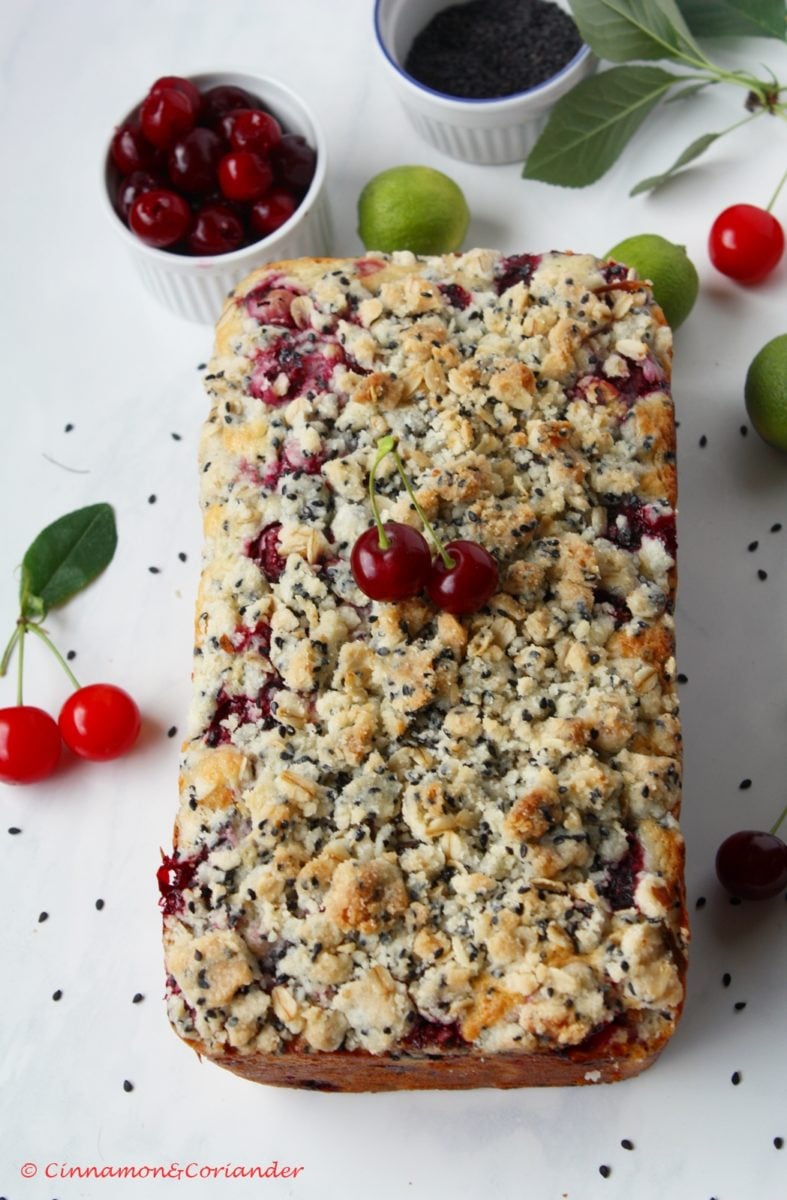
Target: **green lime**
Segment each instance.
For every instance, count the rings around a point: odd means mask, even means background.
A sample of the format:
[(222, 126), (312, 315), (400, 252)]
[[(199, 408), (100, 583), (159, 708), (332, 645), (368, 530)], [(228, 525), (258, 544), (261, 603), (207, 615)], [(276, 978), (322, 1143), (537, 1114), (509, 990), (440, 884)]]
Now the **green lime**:
[(684, 246), (675, 244), (656, 234), (641, 234), (623, 240), (610, 250), (607, 257), (611, 258), (635, 269), (640, 278), (651, 281), (655, 300), (661, 307), (670, 326), (676, 330), (689, 315), (695, 303), (699, 288), (699, 279), (696, 269), (688, 257)]
[(747, 372), (744, 395), (747, 411), (756, 431), (766, 442), (783, 451), (787, 451), (787, 334), (781, 334), (765, 344), (752, 361)]
[(425, 166), (407, 165), (390, 168), (378, 174), (368, 181), (358, 199), (358, 233), (366, 249), (383, 251), (408, 250), (416, 254), (435, 255), (458, 250), (466, 234), (470, 218), (467, 202), (459, 186), (450, 178), (439, 171)]

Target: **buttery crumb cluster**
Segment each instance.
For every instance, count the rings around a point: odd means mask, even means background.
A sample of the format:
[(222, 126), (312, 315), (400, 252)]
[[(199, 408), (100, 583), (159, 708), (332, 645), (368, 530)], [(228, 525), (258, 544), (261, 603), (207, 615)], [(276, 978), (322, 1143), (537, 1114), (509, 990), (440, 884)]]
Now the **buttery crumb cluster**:
[[(161, 868), (170, 1018), (178, 1032), (209, 1055), (352, 1050), (381, 1054), (571, 1050), (603, 1039), (654, 1048), (669, 1035), (682, 1005), (686, 928), (679, 828), (680, 738), (674, 677), (675, 503), (674, 419), (669, 392), (671, 334), (647, 287), (624, 268), (583, 254), (502, 255), (480, 250), (421, 260), (408, 253), (282, 263), (255, 272), (227, 303), (206, 382), (213, 404), (200, 449), (206, 555), (197, 606), (193, 704), (183, 756), (175, 848)], [(500, 590), (481, 612), (457, 618), (418, 598), (398, 604), (373, 603), (356, 588), (348, 563), (354, 541), (372, 522), (365, 489), (378, 438), (393, 433), (420, 503), (443, 537), (480, 540), (499, 562)], [(420, 524), (387, 459), (377, 476), (381, 518)]]

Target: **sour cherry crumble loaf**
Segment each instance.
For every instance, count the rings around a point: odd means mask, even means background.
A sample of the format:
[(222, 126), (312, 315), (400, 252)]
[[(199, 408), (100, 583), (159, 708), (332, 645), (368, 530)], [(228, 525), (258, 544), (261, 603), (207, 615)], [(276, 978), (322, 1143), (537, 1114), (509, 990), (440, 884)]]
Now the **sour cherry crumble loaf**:
[[(254, 272), (227, 301), (206, 383), (213, 403), (200, 446), (205, 555), (197, 609), (193, 696), (173, 850), (161, 867), (170, 1020), (180, 1036), (212, 1061), (263, 1082), (339, 1090), (590, 1082), (631, 1076), (652, 1061), (673, 1031), (683, 1003), (687, 931), (679, 828), (680, 760), (673, 636), (676, 554), (674, 421), (670, 395), (671, 333), (647, 286), (621, 265), (569, 252), (511, 256), (479, 250), (421, 260), (408, 253), (278, 263)], [(418, 598), (395, 604), (370, 602), (355, 584), (348, 561), (354, 541), (371, 523), (366, 482), (378, 438), (392, 433), (421, 505), (442, 537), (479, 540), (497, 558), (501, 587), (482, 611), (457, 618)], [(381, 517), (421, 526), (389, 457), (377, 474)]]

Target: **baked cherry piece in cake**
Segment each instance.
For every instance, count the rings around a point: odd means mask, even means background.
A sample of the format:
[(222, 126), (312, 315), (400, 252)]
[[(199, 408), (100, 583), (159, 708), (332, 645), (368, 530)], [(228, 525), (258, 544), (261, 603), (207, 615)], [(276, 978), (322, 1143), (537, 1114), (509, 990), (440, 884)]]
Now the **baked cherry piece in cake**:
[(206, 550), (197, 606), (192, 708), (184, 742), (174, 846), (161, 871), (169, 1017), (177, 1033), (206, 1059), (260, 1082), (333, 1090), (570, 1084), (624, 1079), (652, 1063), (673, 1032), (682, 1010), (688, 936), (680, 828), (681, 747), (674, 650), (676, 564), (674, 419), (670, 392), (671, 336), (646, 282), (589, 254), (472, 252), (423, 259), (407, 254), (269, 263), (237, 288), (219, 322), (206, 386), (212, 407), (199, 446)]

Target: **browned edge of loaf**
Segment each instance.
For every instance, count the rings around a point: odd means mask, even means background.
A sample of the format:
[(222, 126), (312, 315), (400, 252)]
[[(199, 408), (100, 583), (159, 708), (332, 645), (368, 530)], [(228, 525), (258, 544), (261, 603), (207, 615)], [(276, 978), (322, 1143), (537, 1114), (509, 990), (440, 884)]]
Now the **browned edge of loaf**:
[(404, 1090), (496, 1088), (501, 1089), (548, 1086), (568, 1086), (615, 1082), (636, 1076), (653, 1064), (670, 1038), (665, 1038), (656, 1045), (623, 1044), (616, 1053), (606, 1055), (574, 1049), (564, 1052), (487, 1054), (469, 1050), (404, 1053), (398, 1058), (353, 1052), (227, 1055), (207, 1060), (253, 1082), (316, 1091), (355, 1093)]

